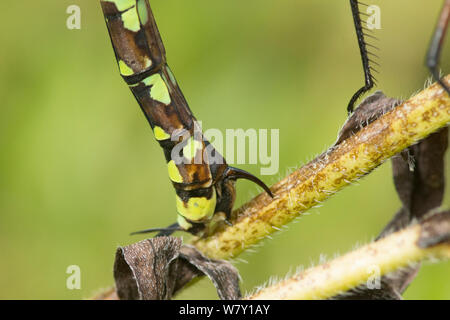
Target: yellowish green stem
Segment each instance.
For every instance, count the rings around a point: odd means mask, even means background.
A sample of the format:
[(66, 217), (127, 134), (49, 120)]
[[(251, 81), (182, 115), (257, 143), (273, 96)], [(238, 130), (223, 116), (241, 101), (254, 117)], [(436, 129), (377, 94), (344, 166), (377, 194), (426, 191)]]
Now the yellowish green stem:
[(382, 276), (398, 269), (429, 258), (450, 259), (450, 243), (446, 243), (429, 248), (420, 248), (417, 243), (421, 233), (421, 225), (416, 225), (390, 235), (376, 242), (367, 245), (327, 263), (311, 268), (288, 279), (266, 288), (247, 298), (252, 300), (265, 299), (270, 300), (287, 299), (291, 300), (298, 299), (324, 299), (329, 298), (372, 280), (374, 276)]
[[(232, 222), (233, 226), (225, 226), (206, 238), (194, 238), (192, 242), (199, 250), (209, 257), (217, 259), (228, 259), (234, 257), (299, 216), (309, 209), (322, 202), (339, 190), (357, 180), (397, 153), (444, 126), (450, 122), (450, 99), (447, 94), (438, 84), (434, 84), (411, 98), (390, 112), (384, 115), (336, 147), (329, 150), (276, 184), (271, 188), (275, 196), (273, 200), (265, 193), (261, 194), (240, 208), (235, 211), (237, 218)], [(450, 75), (443, 80), (450, 86)]]

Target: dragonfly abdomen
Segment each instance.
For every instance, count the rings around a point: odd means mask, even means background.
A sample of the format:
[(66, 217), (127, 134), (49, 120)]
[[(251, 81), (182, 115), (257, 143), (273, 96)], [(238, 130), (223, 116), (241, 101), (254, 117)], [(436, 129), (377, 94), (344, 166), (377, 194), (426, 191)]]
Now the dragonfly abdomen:
[(202, 234), (208, 230), (214, 217), (221, 216), (225, 219), (230, 218), (235, 196), (234, 181), (239, 178), (249, 179), (257, 183), (270, 193), (269, 189), (257, 178), (241, 170), (228, 167), (224, 159), (203, 136), (201, 129), (191, 111), (166, 60), (164, 47), (149, 4), (147, 0), (101, 0), (101, 3), (120, 73), (132, 92), (152, 128), (155, 137), (164, 151), (169, 175), (176, 192), (176, 206), (178, 214), (178, 224), (162, 230), (167, 234), (179, 229), (188, 231), (195, 234)]

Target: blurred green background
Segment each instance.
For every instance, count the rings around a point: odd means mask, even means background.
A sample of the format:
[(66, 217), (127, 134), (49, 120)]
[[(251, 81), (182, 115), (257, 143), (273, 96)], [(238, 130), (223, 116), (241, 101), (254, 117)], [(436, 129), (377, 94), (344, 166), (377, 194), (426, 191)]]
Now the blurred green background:
[[(175, 219), (174, 192), (167, 176), (163, 155), (133, 97), (119, 75), (99, 2), (74, 0), (68, 1), (41, 0), (37, 1), (14, 1), (3, 7), (0, 32), (0, 241), (0, 299), (77, 299), (90, 297), (99, 289), (113, 285), (112, 269), (115, 249), (141, 239), (127, 235), (133, 230), (170, 225)], [(278, 175), (261, 177), (270, 185), (322, 151), (333, 142), (346, 117), (345, 109), (350, 96), (362, 85), (363, 75), (348, 1), (322, 0), (242, 0), (219, 1), (195, 0), (152, 0), (151, 4), (168, 53), (168, 61), (192, 109), (205, 128), (280, 128), (280, 170)], [(346, 189), (269, 241), (265, 241), (255, 253), (242, 255), (236, 265), (241, 272), (243, 292), (249, 291), (273, 277), (282, 277), (300, 265), (307, 267), (324, 255), (330, 258), (374, 238), (400, 206), (392, 183), (390, 163), (386, 163), (359, 183)], [(424, 86), (428, 73), (422, 62), (443, 1), (404, 0), (368, 1), (381, 6), (382, 29), (375, 31), (380, 49), (379, 88), (390, 96), (407, 97)], [(450, 266), (448, 262), (425, 265), (404, 296), (408, 299), (450, 299)], [(216, 298), (215, 290), (208, 280), (203, 280), (178, 296), (185, 299)], [(82, 30), (68, 30), (66, 8), (73, 3), (81, 7)], [(67, 290), (66, 285), (66, 267), (80, 265), (82, 290)], [(238, 206), (260, 191), (249, 182), (238, 182)], [(450, 38), (440, 65), (445, 73), (450, 71)], [(259, 173), (259, 165), (240, 166), (254, 173)], [(450, 195), (447, 191), (445, 206), (450, 205)], [(447, 152), (447, 172), (450, 168), (450, 156)]]

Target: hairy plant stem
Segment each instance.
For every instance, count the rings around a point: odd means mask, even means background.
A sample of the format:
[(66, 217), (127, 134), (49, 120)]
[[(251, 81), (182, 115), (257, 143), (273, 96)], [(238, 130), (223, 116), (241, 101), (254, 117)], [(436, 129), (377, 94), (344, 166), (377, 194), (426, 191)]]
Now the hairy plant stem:
[[(211, 235), (205, 238), (195, 238), (190, 242), (207, 256), (216, 259), (229, 259), (235, 257), (302, 214), (306, 211), (322, 202), (338, 191), (367, 174), (392, 156), (444, 126), (450, 122), (450, 99), (447, 93), (437, 84), (433, 84), (372, 123), (337, 146), (332, 147), (309, 163), (294, 172), (276, 184), (271, 189), (275, 196), (273, 200), (264, 192), (234, 212), (236, 218), (232, 221), (232, 226), (223, 226)], [(450, 85), (450, 74), (442, 80)]]
[[(428, 236), (427, 226), (416, 224), (356, 250), (327, 263), (309, 269), (274, 285), (263, 289), (246, 299), (258, 299), (274, 300), (283, 299), (325, 299), (333, 297), (359, 285), (369, 282), (373, 290), (380, 289), (376, 287), (376, 279), (393, 271), (427, 259), (450, 259), (450, 243), (448, 239), (442, 243), (428, 247), (423, 245), (426, 241), (422, 240)], [(440, 236), (448, 237), (450, 233), (450, 211), (433, 221), (432, 227), (439, 230)]]

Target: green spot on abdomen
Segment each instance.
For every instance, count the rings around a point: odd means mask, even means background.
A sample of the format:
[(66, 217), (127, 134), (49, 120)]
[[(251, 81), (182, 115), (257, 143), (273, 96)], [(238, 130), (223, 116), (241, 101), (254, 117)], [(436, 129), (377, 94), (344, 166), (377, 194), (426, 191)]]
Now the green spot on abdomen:
[(177, 84), (176, 81), (176, 80), (169, 66), (167, 65), (166, 64), (166, 69), (168, 74), (171, 81), (174, 86)]
[(102, 0), (105, 2), (110, 2), (115, 4), (117, 9), (120, 11), (123, 11), (132, 7), (136, 4), (135, 0)]
[(158, 101), (166, 105), (170, 104), (171, 100), (166, 83), (165, 83), (160, 74), (155, 74), (143, 80), (143, 83), (148, 86), (151, 86), (150, 91), (150, 97), (154, 100)]
[(179, 214), (178, 213), (177, 221), (180, 226), (185, 230), (187, 230), (191, 228), (192, 226), (193, 225), (189, 223), (184, 217)]
[(212, 216), (214, 213), (216, 205), (216, 191), (213, 189), (212, 197), (208, 199), (209, 198), (203, 197), (190, 197), (186, 203), (178, 196), (176, 196), (176, 202), (177, 212), (181, 215), (187, 218), (192, 221), (198, 221), (203, 219), (203, 218)]
[(172, 160), (168, 162), (168, 170), (169, 178), (174, 182), (178, 183), (182, 183), (183, 181), (183, 179), (174, 161)]
[(148, 0), (138, 0), (137, 3), (137, 9), (140, 20), (142, 25), (145, 25), (148, 21), (148, 13), (146, 3), (144, 3)]
[(122, 20), (125, 28), (131, 31), (136, 32), (140, 30), (140, 23), (136, 7), (134, 7), (123, 13), (122, 14)]
[(160, 127), (159, 126), (155, 126), (153, 131), (154, 131), (155, 138), (159, 141), (166, 140), (170, 138), (171, 136)]
[(121, 75), (126, 76), (130, 76), (134, 74), (134, 72), (123, 60), (119, 60), (119, 68)]

